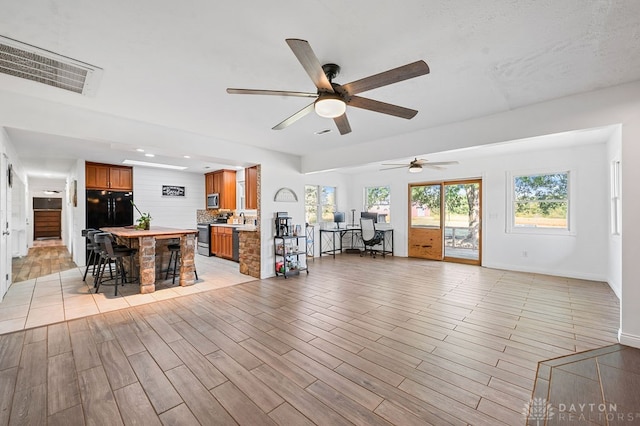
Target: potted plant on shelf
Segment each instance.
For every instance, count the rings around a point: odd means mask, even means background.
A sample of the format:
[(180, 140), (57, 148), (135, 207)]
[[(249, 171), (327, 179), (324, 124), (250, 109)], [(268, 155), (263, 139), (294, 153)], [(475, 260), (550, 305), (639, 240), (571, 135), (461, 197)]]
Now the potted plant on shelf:
[(140, 216), (137, 220), (137, 222), (136, 229), (141, 230), (149, 230), (150, 228), (150, 223), (152, 218), (148, 212), (146, 213), (142, 213), (138, 208), (132, 200), (131, 203), (139, 214), (140, 214)]

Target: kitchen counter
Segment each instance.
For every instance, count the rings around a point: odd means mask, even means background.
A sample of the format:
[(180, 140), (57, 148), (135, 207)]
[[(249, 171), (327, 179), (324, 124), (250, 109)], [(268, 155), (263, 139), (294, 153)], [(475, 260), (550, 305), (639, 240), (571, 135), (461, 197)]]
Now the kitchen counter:
[(257, 229), (258, 228), (254, 225), (246, 224), (233, 224), (215, 223), (211, 223), (211, 226), (225, 227), (236, 228), (240, 231), (256, 231)]

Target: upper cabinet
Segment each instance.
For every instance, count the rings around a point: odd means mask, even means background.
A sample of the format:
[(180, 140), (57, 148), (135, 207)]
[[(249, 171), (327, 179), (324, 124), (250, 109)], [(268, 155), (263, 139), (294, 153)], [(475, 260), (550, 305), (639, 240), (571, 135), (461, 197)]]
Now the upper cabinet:
[(258, 170), (257, 165), (249, 168), (245, 168), (245, 199), (246, 209), (253, 210), (258, 208), (257, 203), (257, 191)]
[(103, 189), (110, 190), (133, 191), (132, 167), (86, 162), (86, 189)]
[(221, 170), (205, 174), (205, 207), (206, 205), (206, 195), (215, 193), (219, 194), (219, 208), (234, 210), (236, 207), (236, 171), (232, 170)]
[(205, 206), (206, 204), (207, 198), (206, 200), (207, 195), (214, 193), (214, 173), (209, 173), (205, 174)]

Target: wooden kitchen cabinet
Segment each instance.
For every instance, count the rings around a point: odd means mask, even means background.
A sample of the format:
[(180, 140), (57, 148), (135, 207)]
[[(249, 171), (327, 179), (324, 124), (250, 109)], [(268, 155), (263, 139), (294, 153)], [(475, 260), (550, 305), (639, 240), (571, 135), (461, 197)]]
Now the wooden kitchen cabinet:
[(220, 241), (218, 235), (218, 229), (221, 227), (211, 226), (210, 245), (210, 251), (212, 255), (214, 255), (218, 256), (218, 255), (220, 251), (219, 245)]
[(112, 167), (109, 169), (110, 177), (110, 189), (126, 191), (133, 191), (132, 168), (126, 167)]
[(254, 210), (258, 208), (257, 203), (257, 186), (258, 172), (257, 165), (249, 168), (245, 168), (245, 199), (246, 209)]
[(205, 197), (209, 194), (215, 193), (214, 192), (214, 173), (208, 173), (206, 174), (205, 175)]
[(215, 226), (215, 225), (211, 227), (211, 235), (210, 246), (211, 254), (224, 259), (232, 259), (233, 255), (233, 227)]
[(232, 252), (233, 248), (232, 239), (233, 228), (227, 227), (221, 227), (222, 231), (221, 236), (222, 234), (221, 252), (220, 257), (227, 259), (232, 259)]
[(85, 167), (86, 189), (102, 189), (109, 190), (132, 191), (133, 187), (132, 168), (130, 167), (96, 163), (91, 163), (87, 162)]
[(232, 170), (220, 170), (205, 174), (205, 207), (206, 205), (206, 195), (215, 193), (219, 194), (219, 209), (226, 209), (235, 210), (236, 206), (236, 171)]

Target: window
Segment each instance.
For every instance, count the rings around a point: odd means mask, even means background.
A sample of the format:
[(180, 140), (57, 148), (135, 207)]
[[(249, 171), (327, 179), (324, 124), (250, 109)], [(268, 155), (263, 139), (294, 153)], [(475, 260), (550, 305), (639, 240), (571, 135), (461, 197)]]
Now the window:
[(516, 175), (510, 180), (512, 187), (511, 195), (510, 232), (568, 232), (570, 228), (570, 210), (569, 189), (570, 175), (568, 171), (563, 172), (522, 175)]
[(243, 210), (246, 208), (245, 199), (245, 181), (238, 181), (237, 183), (236, 190), (236, 194), (237, 198), (236, 203), (236, 208), (239, 210)]
[(378, 186), (376, 187), (364, 187), (364, 211), (379, 214), (378, 218), (380, 219), (380, 215), (384, 215), (384, 222), (390, 223), (390, 186)]
[(611, 165), (611, 233), (614, 235), (620, 235), (621, 231), (621, 190), (620, 183), (621, 179), (620, 162), (619, 160), (614, 160)]
[(305, 185), (305, 215), (306, 223), (312, 224), (316, 224), (320, 222), (333, 222), (333, 214), (336, 210), (336, 187), (312, 185)]
[(410, 207), (411, 211), (411, 228), (424, 228), (439, 229), (441, 226), (441, 196), (442, 184), (438, 184), (420, 185), (410, 185), (411, 201)]

